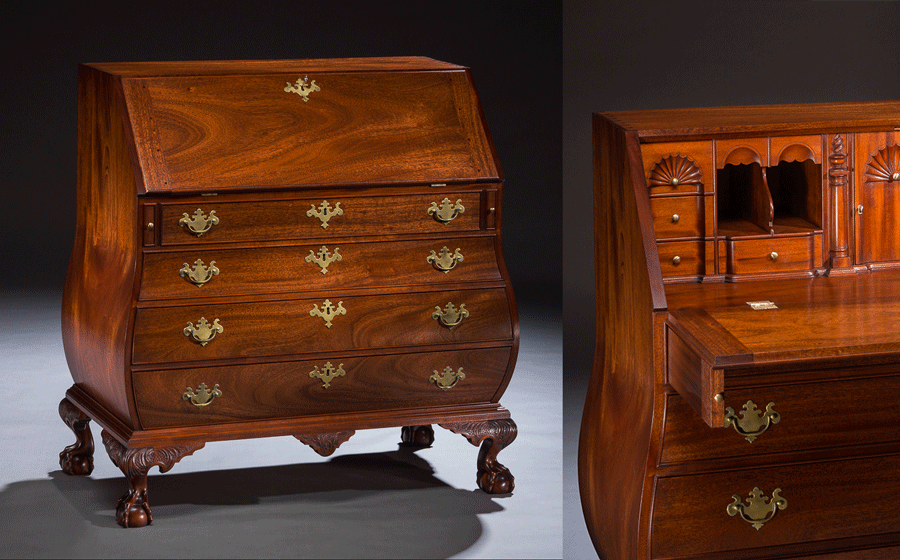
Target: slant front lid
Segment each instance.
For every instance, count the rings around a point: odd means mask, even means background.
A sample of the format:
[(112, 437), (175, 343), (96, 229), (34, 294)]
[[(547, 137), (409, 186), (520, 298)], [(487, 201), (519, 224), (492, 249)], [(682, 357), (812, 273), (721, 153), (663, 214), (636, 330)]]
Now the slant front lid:
[(365, 64), (349, 64), (344, 61), (280, 61), (279, 66), (235, 66), (231, 75), (218, 64), (206, 72), (201, 63), (177, 67), (178, 75), (151, 75), (124, 71), (124, 65), (98, 65), (103, 70), (119, 70), (146, 192), (217, 190), (301, 186), (496, 180), (501, 177), (467, 69), (424, 59), (368, 59)]

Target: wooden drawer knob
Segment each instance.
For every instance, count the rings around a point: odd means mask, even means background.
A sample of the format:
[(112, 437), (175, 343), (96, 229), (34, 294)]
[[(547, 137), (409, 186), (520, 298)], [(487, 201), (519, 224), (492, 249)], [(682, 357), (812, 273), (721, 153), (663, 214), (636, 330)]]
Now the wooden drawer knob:
[(746, 505), (742, 503), (740, 496), (736, 494), (732, 496), (734, 501), (728, 505), (726, 511), (731, 517), (738, 515), (758, 530), (766, 523), (773, 519), (778, 510), (785, 510), (788, 504), (786, 499), (780, 496), (781, 489), (777, 488), (773, 491), (771, 499), (764, 496), (762, 491), (758, 487), (754, 487), (746, 501)]

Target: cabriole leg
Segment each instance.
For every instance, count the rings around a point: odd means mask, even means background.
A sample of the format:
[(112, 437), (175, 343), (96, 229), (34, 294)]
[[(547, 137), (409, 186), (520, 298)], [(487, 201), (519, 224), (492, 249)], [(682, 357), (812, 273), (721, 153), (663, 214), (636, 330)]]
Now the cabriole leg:
[(116, 439), (104, 430), (101, 434), (103, 442), (112, 461), (126, 476), (130, 490), (117, 502), (116, 513), (117, 522), (124, 527), (142, 527), (152, 523), (152, 515), (147, 498), (147, 474), (150, 468), (158, 465), (160, 472), (166, 472), (183, 457), (191, 454), (206, 445), (202, 442), (188, 443), (176, 446), (161, 448), (146, 447), (127, 449)]
[(430, 447), (434, 441), (434, 431), (431, 425), (420, 425), (416, 426), (406, 426), (401, 429), (401, 444), (410, 447)]
[(75, 443), (65, 448), (60, 454), (60, 466), (63, 472), (69, 475), (90, 475), (93, 469), (93, 459), (94, 445), (92, 435), (89, 426), (90, 418), (74, 405), (65, 397), (59, 404), (59, 414), (66, 425), (74, 432), (76, 439)]
[(478, 486), (485, 492), (495, 494), (508, 493), (514, 491), (514, 478), (507, 468), (497, 460), (497, 454), (514, 440), (517, 435), (517, 429), (515, 423), (510, 419), (499, 419), (480, 422), (446, 423), (441, 426), (455, 433), (462, 435), (475, 446), (481, 445), (477, 463), (478, 469), (477, 478)]

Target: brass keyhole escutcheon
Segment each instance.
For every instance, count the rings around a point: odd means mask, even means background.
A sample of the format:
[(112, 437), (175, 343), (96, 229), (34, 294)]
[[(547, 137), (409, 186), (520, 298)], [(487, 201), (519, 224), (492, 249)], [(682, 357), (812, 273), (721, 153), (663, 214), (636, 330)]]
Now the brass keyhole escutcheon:
[(205, 383), (201, 383), (195, 393), (191, 387), (188, 387), (182, 396), (182, 400), (188, 400), (198, 408), (202, 408), (210, 404), (216, 397), (222, 397), (222, 393), (219, 389), (219, 385), (216, 383), (211, 391)]
[(863, 213), (864, 207), (861, 203), (860, 205), (858, 205), (856, 210), (858, 215), (862, 215)]
[(439, 207), (436, 202), (432, 202), (427, 211), (427, 215), (434, 217), (434, 219), (444, 224), (448, 223), (465, 211), (465, 207), (461, 203), (461, 199), (457, 199), (454, 205), (449, 198), (444, 198)]
[(309, 263), (313, 263), (319, 266), (321, 274), (327, 274), (329, 265), (334, 262), (342, 260), (342, 256), (339, 251), (339, 248), (336, 247), (333, 254), (329, 252), (326, 246), (322, 246), (316, 254), (312, 249), (305, 258), (305, 261)]
[(302, 78), (298, 78), (293, 86), (290, 82), (286, 82), (286, 87), (283, 88), (285, 92), (298, 94), (305, 103), (309, 101), (308, 95), (313, 92), (321, 91), (320, 86), (316, 84), (316, 80), (309, 81), (307, 75)]
[(680, 216), (677, 214), (673, 214), (671, 219), (673, 223), (678, 223), (680, 219)]
[(323, 383), (323, 388), (328, 389), (332, 381), (337, 377), (345, 376), (346, 372), (343, 368), (343, 363), (340, 363), (335, 369), (331, 362), (326, 362), (321, 370), (320, 370), (317, 364), (309, 374), (309, 378), (319, 378)]
[(785, 510), (788, 504), (786, 499), (780, 496), (781, 488), (776, 488), (773, 492), (771, 498), (765, 497), (759, 487), (754, 487), (746, 501), (746, 505), (742, 503), (740, 496), (736, 494), (732, 496), (734, 501), (728, 505), (726, 510), (729, 516), (739, 515), (744, 520), (749, 523), (757, 530), (761, 529), (763, 525), (773, 519), (778, 510)]
[(771, 252), (769, 256), (771, 260), (775, 261), (776, 260), (777, 260), (779, 256), (778, 253), (773, 251), (774, 252)]
[(212, 226), (219, 224), (219, 218), (216, 214), (216, 210), (210, 210), (208, 215), (204, 214), (203, 209), (198, 208), (191, 217), (185, 212), (177, 224), (181, 227), (185, 228), (198, 237), (209, 231)]
[(679, 256), (674, 256), (672, 260), (673, 265), (679, 265), (681, 261), (681, 257)]
[(318, 304), (314, 304), (313, 309), (309, 311), (309, 315), (315, 317), (319, 317), (325, 320), (325, 325), (327, 328), (331, 328), (333, 319), (338, 316), (346, 314), (346, 310), (343, 306), (341, 301), (338, 302), (337, 306), (334, 306), (330, 300), (326, 298), (320, 311)]
[(183, 330), (184, 335), (190, 337), (195, 341), (201, 344), (201, 346), (205, 346), (214, 339), (217, 334), (221, 333), (225, 330), (219, 323), (218, 317), (211, 324), (202, 316), (196, 326), (189, 322)]
[(307, 216), (313, 218), (318, 218), (321, 222), (321, 227), (325, 230), (329, 225), (329, 221), (334, 217), (343, 215), (344, 211), (340, 206), (340, 202), (335, 203), (333, 209), (327, 200), (323, 200), (318, 209), (312, 204), (311, 207), (306, 213)]

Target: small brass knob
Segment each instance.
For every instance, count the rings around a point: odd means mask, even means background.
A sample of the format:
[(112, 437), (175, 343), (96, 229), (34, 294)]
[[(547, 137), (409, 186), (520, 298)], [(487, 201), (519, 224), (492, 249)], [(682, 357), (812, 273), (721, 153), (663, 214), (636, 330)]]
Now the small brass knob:
[(900, 180), (900, 172), (894, 172), (891, 177), (891, 181), (896, 181)]
[(769, 256), (773, 261), (778, 259), (778, 255), (779, 257), (778, 253), (773, 251), (774, 252), (771, 252)]
[(670, 184), (673, 186), (678, 186), (679, 184), (679, 180), (677, 177), (673, 177), (670, 181)]
[(724, 398), (722, 393), (719, 393), (714, 396), (714, 398), (715, 402), (720, 403), (724, 401)]
[(672, 217), (672, 221), (673, 223), (677, 223), (680, 219), (680, 216), (677, 214), (673, 214)]
[(147, 225), (147, 229), (149, 230), (153, 230), (154, 228), (154, 226), (153, 222), (149, 222)]
[(680, 256), (674, 256), (672, 260), (673, 265), (677, 265), (680, 264), (681, 260)]
[(864, 206), (861, 204), (859, 205), (858, 205), (856, 210), (857, 210), (858, 215), (862, 215), (863, 213)]

